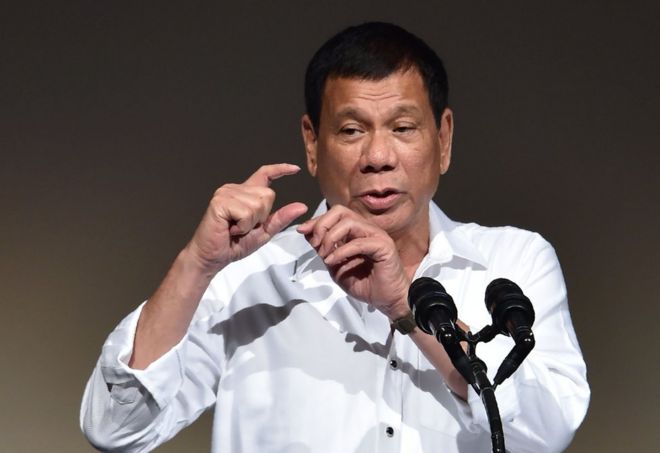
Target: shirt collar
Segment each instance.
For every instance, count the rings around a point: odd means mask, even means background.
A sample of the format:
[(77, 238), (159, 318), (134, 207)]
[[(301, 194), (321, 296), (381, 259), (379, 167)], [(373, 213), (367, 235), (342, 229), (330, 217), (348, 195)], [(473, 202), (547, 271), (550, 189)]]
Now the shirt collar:
[[(462, 224), (453, 221), (431, 200), (429, 208), (429, 222), (430, 242), (428, 256), (434, 263), (441, 264), (450, 262), (455, 257), (461, 258), (487, 269), (487, 261), (475, 246), (460, 228)], [(326, 270), (325, 265), (313, 249), (310, 246), (308, 250), (297, 258), (293, 279), (300, 282), (306, 274)], [(318, 206), (312, 217), (320, 216), (328, 210), (327, 203), (324, 199)], [(317, 278), (321, 275), (317, 273)]]
[(430, 234), (429, 257), (440, 264), (449, 262), (455, 257), (461, 258), (487, 269), (487, 261), (461, 228), (463, 224), (453, 221), (431, 200), (429, 210), (429, 215), (430, 219), (429, 228)]

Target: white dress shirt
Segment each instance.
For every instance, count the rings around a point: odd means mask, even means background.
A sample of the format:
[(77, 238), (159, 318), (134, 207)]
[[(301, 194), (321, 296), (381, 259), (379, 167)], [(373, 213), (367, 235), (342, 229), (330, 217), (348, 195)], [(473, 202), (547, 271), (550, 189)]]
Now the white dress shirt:
[[(349, 296), (332, 281), (321, 259), (301, 235), (291, 227), (249, 256), (226, 267), (214, 279), (202, 300), (187, 333), (179, 344), (143, 371), (127, 367), (141, 307), (125, 318), (109, 336), (85, 390), (80, 415), (82, 429), (94, 445), (110, 451), (141, 452), (152, 450), (196, 419), (203, 410), (214, 407), (212, 453), (344, 453), (491, 452), (489, 424), (481, 400), (470, 387), (467, 403), (455, 396), (410, 338), (392, 331), (386, 316)], [(551, 452), (565, 449), (585, 415), (590, 395), (584, 363), (570, 318), (562, 273), (553, 248), (538, 234), (511, 227), (492, 228), (453, 222), (432, 202), (430, 210), (430, 248), (415, 275), (436, 278), (454, 298), (460, 318), (476, 332), (492, 321), (483, 301), (485, 288), (494, 278), (503, 277), (516, 281), (535, 306), (536, 346), (519, 369), (496, 390), (508, 452)], [(478, 345), (477, 354), (487, 363), (491, 380), (514, 341), (501, 335), (489, 343)], [(323, 202), (316, 215), (325, 210)]]

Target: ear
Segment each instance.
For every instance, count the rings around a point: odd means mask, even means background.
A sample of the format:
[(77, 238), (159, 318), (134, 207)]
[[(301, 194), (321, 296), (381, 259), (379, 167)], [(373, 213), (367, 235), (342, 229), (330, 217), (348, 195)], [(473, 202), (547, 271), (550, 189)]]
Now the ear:
[(438, 137), (440, 148), (440, 170), (442, 176), (448, 171), (451, 161), (451, 156), (453, 133), (453, 113), (449, 108), (445, 108), (442, 114), (438, 133)]
[(310, 174), (314, 177), (316, 176), (317, 168), (317, 149), (318, 143), (317, 136), (310, 118), (306, 113), (302, 118), (301, 123), (301, 130), (306, 152), (307, 167)]

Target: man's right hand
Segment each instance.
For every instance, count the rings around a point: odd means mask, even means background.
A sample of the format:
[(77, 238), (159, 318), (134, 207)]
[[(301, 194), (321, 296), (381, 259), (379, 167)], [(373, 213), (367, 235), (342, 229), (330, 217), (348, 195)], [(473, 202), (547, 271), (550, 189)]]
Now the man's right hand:
[(217, 189), (201, 222), (188, 246), (190, 252), (207, 272), (213, 275), (228, 264), (250, 254), (263, 245), (298, 217), (306, 212), (307, 208), (303, 203), (297, 202), (291, 203), (271, 213), (273, 203), (275, 199), (275, 192), (269, 187), (272, 182), (280, 177), (297, 173), (301, 168), (291, 164), (282, 163), (262, 166), (242, 184), (226, 184)]
[(142, 309), (135, 334), (133, 352), (128, 365), (137, 369), (143, 369), (163, 355), (179, 342), (186, 333), (203, 294), (215, 274), (228, 264), (246, 256), (258, 249), (295, 219), (307, 211), (307, 206), (298, 202), (289, 204), (272, 213), (271, 212), (276, 193), (268, 187), (272, 181), (286, 175), (296, 174), (300, 169), (297, 165), (287, 164), (264, 165), (242, 184), (227, 184), (217, 190), (192, 239), (175, 260), (161, 284)]

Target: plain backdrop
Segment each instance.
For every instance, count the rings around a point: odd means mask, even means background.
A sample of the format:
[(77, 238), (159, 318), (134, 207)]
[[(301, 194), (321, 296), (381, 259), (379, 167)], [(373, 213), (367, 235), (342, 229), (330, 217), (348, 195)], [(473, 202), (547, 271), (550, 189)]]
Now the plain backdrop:
[[(78, 413), (82, 391), (106, 337), (116, 323), (153, 291), (175, 255), (190, 237), (216, 186), (242, 180), (261, 164), (283, 161), (305, 163), (298, 122), (303, 111), (302, 85), (304, 68), (316, 47), (341, 28), (368, 20), (394, 21), (422, 37), (444, 58), (450, 77), (450, 102), (456, 116), (452, 169), (442, 180), (436, 200), (452, 218), (489, 225), (511, 224), (540, 232), (555, 246), (566, 277), (573, 319), (586, 360), (593, 394), (589, 412), (569, 452), (654, 452), (660, 444), (657, 346), (659, 229), (660, 33), (656, 3), (587, 1), (575, 2), (472, 1), (468, 2), (301, 1), (129, 2), (118, 1), (20, 2), (0, 7), (0, 279), (2, 366), (0, 374), (0, 451), (5, 452), (91, 452), (78, 427)], [(210, 417), (206, 415), (158, 452), (209, 452)], [(299, 199), (314, 207), (320, 198), (313, 178), (303, 174), (276, 182), (279, 204)]]

